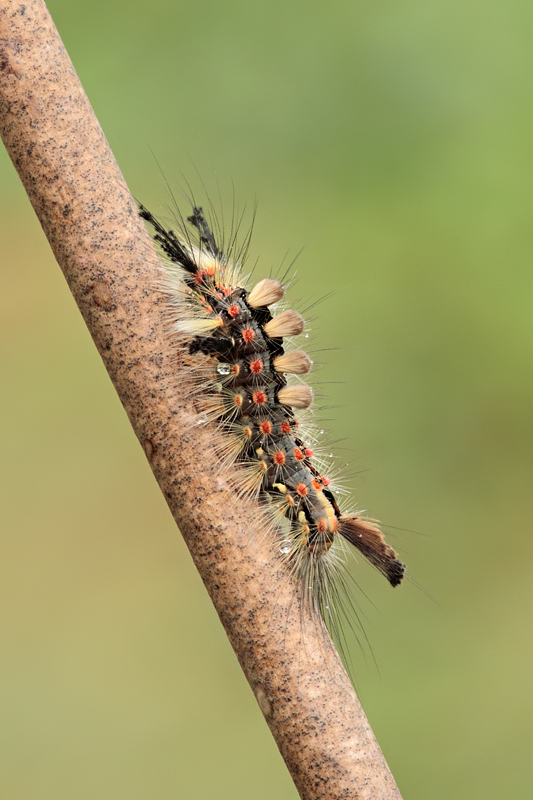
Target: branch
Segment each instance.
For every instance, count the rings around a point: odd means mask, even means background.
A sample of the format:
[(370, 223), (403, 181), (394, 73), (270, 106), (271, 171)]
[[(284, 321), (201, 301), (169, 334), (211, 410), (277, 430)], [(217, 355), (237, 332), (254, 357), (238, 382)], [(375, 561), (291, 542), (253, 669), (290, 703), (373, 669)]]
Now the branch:
[(6, 146), (173, 515), (183, 535), (246, 676), (302, 798), (307, 800), (355, 797), (395, 800), (401, 798), (347, 675), (321, 621), (302, 611), (295, 599), (298, 591), (265, 536), (251, 546), (249, 532), (250, 504), (239, 500), (219, 476), (210, 428), (197, 425), (197, 415), (180, 376), (175, 350), (165, 332), (163, 297), (157, 291), (159, 260), (122, 176), (43, 1), (4, 0), (0, 9), (0, 130)]

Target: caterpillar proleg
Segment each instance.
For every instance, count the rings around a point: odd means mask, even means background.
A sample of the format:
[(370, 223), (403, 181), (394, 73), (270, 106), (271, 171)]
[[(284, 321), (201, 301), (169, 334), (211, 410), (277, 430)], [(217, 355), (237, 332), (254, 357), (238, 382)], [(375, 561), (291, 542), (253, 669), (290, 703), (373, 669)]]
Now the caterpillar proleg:
[(344, 561), (344, 544), (349, 543), (395, 586), (401, 584), (405, 568), (375, 522), (355, 513), (342, 512), (334, 494), (334, 482), (327, 472), (327, 465), (317, 450), (317, 435), (300, 423), (295, 412), (308, 409), (313, 402), (313, 390), (298, 377), (291, 382), (287, 375), (306, 376), (313, 363), (304, 351), (292, 348), (292, 339), (304, 332), (305, 320), (293, 309), (276, 309), (286, 292), (283, 283), (267, 277), (248, 289), (243, 274), (243, 255), (231, 245), (225, 250), (200, 207), (194, 206), (187, 220), (178, 220), (177, 230), (167, 228), (142, 205), (140, 215), (154, 228), (154, 238), (164, 255), (166, 274), (165, 285), (172, 316), (173, 333), (191, 357), (192, 385), (197, 396), (199, 410), (206, 422), (216, 422), (218, 448), (224, 468), (231, 471), (231, 480), (238, 493), (258, 499), (279, 548), (280, 556), (301, 582), (303, 598), (319, 610), (326, 622), (336, 624), (339, 574)]

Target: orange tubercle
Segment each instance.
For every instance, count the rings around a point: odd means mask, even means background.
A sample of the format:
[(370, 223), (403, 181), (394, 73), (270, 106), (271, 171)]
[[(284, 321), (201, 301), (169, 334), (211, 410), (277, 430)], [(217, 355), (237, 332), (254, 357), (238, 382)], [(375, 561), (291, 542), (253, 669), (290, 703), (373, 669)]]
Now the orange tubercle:
[(254, 392), (252, 396), (252, 399), (255, 404), (260, 406), (265, 404), (267, 400), (267, 396), (266, 395), (263, 391), (259, 390), (255, 392)]

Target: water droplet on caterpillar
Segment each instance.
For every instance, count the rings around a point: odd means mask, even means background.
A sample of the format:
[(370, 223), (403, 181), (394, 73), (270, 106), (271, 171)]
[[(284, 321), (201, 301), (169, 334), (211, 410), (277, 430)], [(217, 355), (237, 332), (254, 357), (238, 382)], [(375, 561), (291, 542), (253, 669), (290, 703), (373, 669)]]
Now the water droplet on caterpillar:
[(231, 370), (231, 365), (227, 363), (223, 362), (220, 363), (216, 365), (216, 373), (221, 376), (227, 376), (230, 374)]
[(289, 540), (285, 540), (281, 542), (279, 549), (280, 553), (285, 554), (287, 554), (291, 552), (293, 547), (292, 542)]

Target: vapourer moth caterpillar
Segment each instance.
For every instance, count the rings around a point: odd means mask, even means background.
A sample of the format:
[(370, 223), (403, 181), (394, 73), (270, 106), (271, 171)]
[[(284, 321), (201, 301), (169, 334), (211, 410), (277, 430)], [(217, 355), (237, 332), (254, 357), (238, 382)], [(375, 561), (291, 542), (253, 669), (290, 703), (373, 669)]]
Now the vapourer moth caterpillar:
[(177, 219), (176, 230), (167, 228), (142, 205), (140, 215), (154, 228), (154, 238), (163, 253), (166, 275), (164, 283), (176, 344), (186, 349), (190, 357), (190, 390), (195, 392), (200, 419), (216, 426), (216, 441), (222, 464), (238, 493), (259, 500), (263, 524), (272, 532), (281, 557), (301, 582), (304, 599), (318, 609), (327, 623), (336, 628), (339, 612), (338, 582), (344, 566), (346, 542), (360, 552), (395, 587), (403, 580), (405, 568), (375, 522), (356, 512), (342, 512), (335, 497), (335, 481), (328, 473), (328, 465), (319, 448), (319, 436), (310, 423), (300, 424), (297, 414), (306, 411), (313, 402), (313, 390), (299, 377), (308, 373), (313, 363), (306, 353), (293, 347), (293, 339), (304, 332), (305, 320), (293, 309), (279, 309), (286, 289), (281, 281), (265, 277), (248, 290), (242, 268), (248, 242), (239, 250), (231, 233), (227, 247), (218, 226), (210, 225), (201, 207), (193, 206), (190, 217)]

